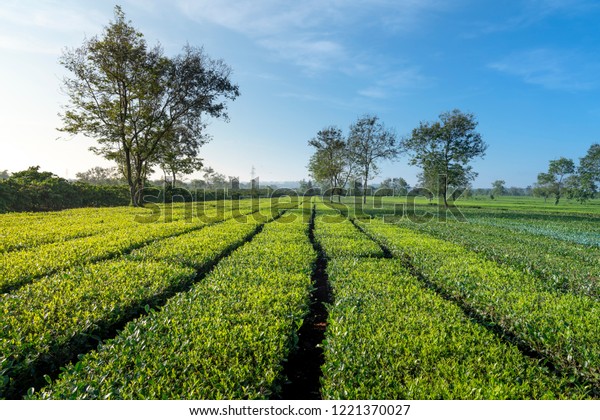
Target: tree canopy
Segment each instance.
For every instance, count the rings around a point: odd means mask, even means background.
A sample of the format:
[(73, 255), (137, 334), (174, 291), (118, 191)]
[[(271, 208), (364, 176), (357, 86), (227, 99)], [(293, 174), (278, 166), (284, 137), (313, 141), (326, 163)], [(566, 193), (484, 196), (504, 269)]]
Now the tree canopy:
[(477, 175), (469, 164), (472, 159), (484, 156), (487, 146), (482, 139), (481, 135), (476, 131), (477, 123), (474, 115), (456, 110), (442, 113), (439, 117), (440, 121), (432, 122), (421, 122), (417, 128), (413, 129), (411, 136), (406, 138), (402, 141), (402, 147), (410, 156), (410, 164), (420, 166), (423, 171), (422, 179), (428, 181), (426, 187), (433, 188), (433, 192), (443, 198), (445, 206), (448, 207), (448, 196), (450, 188), (465, 188)]
[(410, 186), (406, 180), (401, 177), (396, 178), (387, 178), (382, 181), (380, 185), (380, 189), (388, 190), (393, 194), (391, 195), (402, 196), (407, 195), (410, 189)]
[(497, 180), (492, 183), (491, 197), (492, 199), (497, 196), (501, 196), (505, 194), (506, 192), (505, 181), (503, 180)]
[(121, 8), (116, 5), (114, 20), (105, 29), (102, 35), (86, 39), (81, 47), (64, 51), (60, 61), (72, 75), (63, 81), (64, 89), (70, 100), (61, 116), (64, 125), (59, 130), (72, 134), (82, 134), (96, 139), (98, 146), (91, 149), (96, 153), (116, 162), (129, 186), (132, 204), (138, 206), (142, 204), (144, 183), (153, 166), (160, 163), (161, 154), (167, 151), (180, 151), (183, 142), (192, 155), (204, 140), (204, 115), (227, 120), (226, 101), (239, 97), (239, 87), (230, 81), (231, 69), (222, 61), (209, 58), (202, 49), (186, 45), (180, 54), (172, 58), (166, 57), (160, 45), (148, 48), (143, 35), (127, 21)]
[(97, 166), (85, 171), (76, 173), (76, 179), (79, 181), (95, 185), (120, 185), (124, 183), (124, 180), (117, 167), (104, 168)]
[(537, 189), (538, 194), (544, 196), (544, 194), (547, 196), (553, 195), (555, 198), (555, 204), (558, 204), (563, 194), (567, 175), (575, 174), (576, 170), (575, 165), (572, 159), (561, 157), (560, 159), (549, 161), (549, 167), (547, 172), (538, 174)]
[(598, 191), (600, 184), (600, 144), (596, 143), (591, 146), (585, 156), (580, 159), (580, 164), (578, 170), (578, 176), (580, 180), (580, 186), (585, 197), (589, 197)]
[(311, 177), (325, 189), (325, 195), (332, 196), (337, 194), (339, 196), (349, 180), (353, 175), (355, 165), (349, 154), (348, 145), (342, 134), (341, 129), (333, 126), (329, 126), (319, 131), (315, 137), (308, 142), (310, 146), (315, 147), (315, 152), (311, 157), (309, 161), (308, 167)]
[(369, 115), (365, 115), (350, 126), (350, 132), (348, 138), (348, 148), (351, 159), (355, 162), (357, 169), (357, 174), (363, 179), (363, 203), (366, 203), (366, 198), (368, 186), (368, 182), (377, 174), (379, 169), (378, 165), (381, 160), (392, 160), (398, 157), (400, 150), (396, 135), (392, 130), (386, 128), (377, 116)]
[(188, 175), (203, 168), (203, 160), (199, 156), (199, 147), (204, 144), (206, 140), (204, 136), (200, 138), (188, 138), (185, 136), (190, 135), (185, 128), (176, 127), (166, 135), (164, 142), (161, 142), (158, 160), (159, 165), (165, 174), (171, 175), (171, 185), (174, 187), (177, 181), (177, 174), (183, 174)]
[(347, 138), (345, 139), (340, 129), (334, 126), (327, 127), (319, 131), (316, 137), (309, 141), (309, 145), (315, 148), (315, 153), (311, 156), (308, 167), (310, 176), (325, 189), (325, 195), (339, 195), (350, 181), (357, 185), (357, 178), (362, 180), (363, 202), (366, 202), (368, 183), (378, 172), (378, 164), (381, 160), (392, 159), (398, 156), (399, 151), (395, 133), (391, 130), (387, 129), (377, 116), (365, 115), (352, 124)]

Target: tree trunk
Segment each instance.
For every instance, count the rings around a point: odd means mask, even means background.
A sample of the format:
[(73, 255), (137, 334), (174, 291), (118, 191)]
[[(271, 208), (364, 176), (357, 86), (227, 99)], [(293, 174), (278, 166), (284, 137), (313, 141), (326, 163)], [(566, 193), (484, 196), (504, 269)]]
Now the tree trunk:
[[(125, 156), (124, 175), (128, 183), (130, 191), (130, 205), (135, 207), (135, 185), (132, 174), (132, 168), (130, 159), (131, 157), (129, 149), (126, 147), (124, 147)], [(125, 142), (122, 143), (125, 144)]]
[(135, 207), (136, 205), (135, 201), (136, 191), (136, 187), (134, 183), (130, 180), (129, 182), (130, 198), (130, 205)]
[(144, 164), (139, 161), (141, 159), (136, 159), (135, 165), (135, 169), (134, 190), (133, 203), (134, 207), (143, 207), (143, 200), (144, 178), (145, 173), (144, 168)]
[(368, 167), (365, 172), (365, 176), (363, 186), (363, 204), (367, 205), (366, 204), (366, 200), (368, 183), (368, 173), (369, 175)]
[[(447, 175), (438, 175), (438, 195), (442, 197), (443, 199), (444, 204), (445, 208), (449, 208), (447, 197)], [(438, 204), (439, 202), (439, 196), (438, 198)]]
[(448, 171), (446, 171), (446, 175), (444, 177), (444, 207), (448, 208)]
[(144, 187), (143, 180), (140, 176), (136, 181), (135, 202), (134, 206), (138, 207), (142, 207), (143, 205), (143, 193)]

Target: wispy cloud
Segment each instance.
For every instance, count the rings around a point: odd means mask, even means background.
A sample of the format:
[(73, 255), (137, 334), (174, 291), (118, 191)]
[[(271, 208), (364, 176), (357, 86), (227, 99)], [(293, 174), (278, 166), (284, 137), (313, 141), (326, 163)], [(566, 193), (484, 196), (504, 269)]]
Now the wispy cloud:
[(34, 2), (25, 0), (21, 1), (9, 1), (2, 2), (0, 10), (0, 50), (5, 50), (44, 54), (58, 54), (63, 46), (65, 39), (75, 35), (80, 38), (82, 33), (89, 32), (95, 32), (106, 23), (106, 17), (92, 8), (67, 2), (63, 2), (52, 0), (43, 0)]
[(0, 50), (18, 52), (20, 52), (49, 55), (57, 55), (61, 53), (61, 48), (59, 44), (55, 42), (51, 42), (26, 35), (17, 36), (13, 36), (0, 34)]
[(351, 2), (340, 0), (307, 0), (303, 1), (289, 0), (206, 0), (201, 2), (190, 0), (179, 0), (177, 4), (181, 11), (189, 18), (197, 21), (210, 22), (245, 35), (267, 50), (273, 52), (280, 58), (302, 67), (311, 72), (338, 67), (341, 61), (353, 59), (348, 52), (346, 35), (359, 27), (366, 28), (374, 26), (386, 28), (393, 31), (414, 29), (422, 14), (429, 11), (446, 10), (448, 3), (438, 0), (362, 0)]
[(304, 68), (310, 72), (314, 72), (327, 69), (335, 63), (342, 61), (347, 55), (344, 47), (336, 41), (321, 39), (317, 36), (312, 36), (308, 35), (297, 39), (283, 40), (268, 38), (259, 41), (259, 44), (268, 49), (276, 52), (281, 57), (291, 62)]
[(460, 8), (469, 1), (463, 0), (448, 1), (446, 0), (383, 0), (371, 2), (367, 0), (364, 5), (372, 5), (375, 7), (367, 9), (370, 11), (377, 10), (379, 14), (379, 18), (375, 23), (381, 22), (386, 29), (397, 33), (419, 31), (423, 31), (423, 21), (429, 16), (454, 11)]
[(44, 29), (59, 32), (88, 31), (106, 23), (106, 16), (94, 11), (88, 7), (79, 6), (59, 1), (44, 0), (35, 2), (27, 1), (13, 1), (3, 2), (0, 12), (0, 21), (3, 25), (1, 26), (9, 25), (27, 28), (33, 28)]
[(409, 90), (424, 88), (431, 85), (432, 81), (430, 78), (424, 75), (420, 68), (412, 66), (393, 70), (383, 74), (369, 86), (358, 91), (359, 95), (375, 99), (385, 99), (403, 94)]
[(544, 21), (546, 19), (557, 15), (571, 17), (588, 13), (592, 11), (600, 9), (600, 4), (595, 0), (527, 0), (516, 3), (518, 9), (503, 20), (494, 15), (493, 21), (480, 21), (473, 24), (474, 28), (474, 32), (467, 34), (466, 37), (471, 38), (484, 34), (513, 31), (525, 29)]
[(182, 11), (193, 19), (210, 21), (239, 32), (254, 36), (268, 36), (289, 31), (290, 29), (338, 28), (352, 22), (356, 23), (363, 22), (404, 26), (411, 26), (425, 11), (448, 10), (448, 3), (440, 0), (361, 0), (350, 2), (343, 0), (213, 0), (196, 1), (192, 0), (180, 0), (176, 3)]
[(559, 12), (562, 13), (580, 13), (599, 8), (599, 3), (595, 0), (528, 0), (523, 3), (529, 10), (539, 12), (537, 13), (550, 14)]
[[(300, 2), (294, 2), (271, 0), (230, 0), (226, 1), (216, 0), (208, 0), (200, 2), (191, 0), (182, 0), (177, 3), (181, 10), (192, 19), (209, 21), (238, 32), (254, 37), (268, 36), (285, 32), (291, 29), (313, 27), (319, 24), (325, 12), (317, 13), (316, 7), (319, 3), (314, 1)], [(330, 2), (324, 1), (325, 6)]]
[(493, 69), (520, 78), (526, 83), (541, 86), (547, 89), (569, 91), (582, 91), (594, 89), (598, 86), (595, 78), (598, 71), (598, 61), (573, 51), (562, 51), (550, 49), (535, 49), (515, 53), (488, 65)]
[(315, 104), (312, 106), (321, 106), (324, 104), (331, 108), (354, 112), (358, 109), (364, 109), (366, 108), (373, 109), (374, 107), (372, 99), (378, 100), (375, 102), (380, 103), (379, 98), (375, 97), (370, 97), (363, 95), (354, 95), (350, 92), (346, 95), (339, 96), (321, 92), (314, 90), (308, 91), (304, 89), (296, 91), (290, 90), (282, 92), (276, 95), (277, 97)]

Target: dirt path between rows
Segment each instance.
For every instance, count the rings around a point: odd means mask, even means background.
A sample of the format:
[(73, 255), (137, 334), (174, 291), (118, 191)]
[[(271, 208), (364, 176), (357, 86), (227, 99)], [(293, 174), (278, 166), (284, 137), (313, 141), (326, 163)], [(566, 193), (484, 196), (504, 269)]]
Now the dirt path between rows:
[(298, 348), (289, 358), (284, 367), (284, 373), (288, 379), (282, 388), (279, 398), (293, 400), (312, 400), (321, 399), (320, 388), (320, 381), (322, 374), (321, 367), (324, 362), (323, 350), (321, 346), (324, 340), (328, 316), (327, 304), (332, 303), (332, 295), (326, 271), (327, 261), (320, 246), (316, 241), (314, 235), (314, 227), (315, 211), (314, 208), (309, 229), (309, 239), (318, 255), (315, 267), (311, 276), (314, 289), (311, 295), (310, 311), (303, 323), (298, 333)]

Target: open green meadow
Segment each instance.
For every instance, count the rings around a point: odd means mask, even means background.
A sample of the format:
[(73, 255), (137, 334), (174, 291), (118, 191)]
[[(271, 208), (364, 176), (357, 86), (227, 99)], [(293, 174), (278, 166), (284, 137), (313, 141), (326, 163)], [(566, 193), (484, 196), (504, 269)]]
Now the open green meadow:
[[(600, 201), (555, 204), (526, 196), (462, 200), (449, 210), (423, 198), (370, 197), (366, 205), (351, 197), (332, 202), (315, 197), (295, 199), (251, 199), (154, 206), (148, 209), (123, 208), (77, 209), (46, 213), (11, 213), (0, 215), (0, 398), (11, 399), (256, 399), (303, 397), (294, 391), (295, 371), (312, 363), (320, 368), (307, 379), (323, 399), (584, 399), (600, 397)], [(318, 355), (302, 351), (317, 311), (325, 318)], [(326, 300), (316, 292), (326, 287)]]

